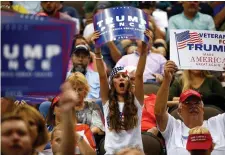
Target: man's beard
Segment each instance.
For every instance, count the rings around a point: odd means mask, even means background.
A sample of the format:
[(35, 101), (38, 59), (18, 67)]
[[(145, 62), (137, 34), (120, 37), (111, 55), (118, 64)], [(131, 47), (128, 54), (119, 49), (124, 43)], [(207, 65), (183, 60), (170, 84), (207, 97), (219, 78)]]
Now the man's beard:
[(78, 66), (74, 66), (71, 72), (79, 72), (85, 75), (86, 73), (86, 67), (85, 67), (81, 65), (76, 65)]
[(51, 11), (49, 11), (45, 9), (43, 9), (44, 12), (49, 15), (53, 15), (55, 13), (55, 9)]

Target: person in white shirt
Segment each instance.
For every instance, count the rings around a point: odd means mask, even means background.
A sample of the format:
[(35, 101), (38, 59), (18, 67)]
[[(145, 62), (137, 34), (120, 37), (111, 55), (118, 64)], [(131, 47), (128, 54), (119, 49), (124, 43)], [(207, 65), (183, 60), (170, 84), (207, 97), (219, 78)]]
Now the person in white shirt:
[[(142, 51), (141, 51), (135, 75), (135, 90), (134, 94), (131, 90), (131, 83), (127, 69), (125, 72), (124, 67), (115, 67), (110, 74), (109, 84), (106, 72), (104, 68), (101, 52), (101, 48), (96, 48), (95, 52), (96, 56), (97, 69), (99, 74), (100, 82), (100, 92), (102, 100), (105, 120), (105, 146), (106, 154), (115, 154), (119, 150), (126, 147), (137, 147), (143, 150), (143, 147), (141, 133), (141, 123), (142, 107), (144, 99), (143, 78), (143, 74), (145, 67), (146, 60), (149, 46), (142, 42)], [(152, 33), (150, 30), (146, 30), (145, 33), (149, 38), (152, 44)], [(99, 35), (96, 35), (94, 40), (98, 39)]]
[(165, 66), (164, 71), (164, 79), (162, 84), (159, 90), (158, 90), (155, 107), (155, 114), (158, 128), (162, 134), (165, 140), (168, 155), (190, 155), (186, 148), (187, 141), (189, 133), (188, 135), (189, 130), (197, 126), (201, 126), (205, 127), (210, 131), (213, 141), (215, 145), (214, 149), (211, 154), (214, 155), (225, 155), (225, 113), (212, 117), (209, 119), (204, 121), (204, 105), (201, 98), (201, 95), (197, 92), (193, 90), (187, 90), (182, 93), (180, 97), (178, 108), (178, 113), (182, 119), (182, 121), (176, 119), (167, 112), (167, 103), (169, 91), (170, 84), (174, 74), (177, 70), (176, 64), (172, 61), (168, 61)]

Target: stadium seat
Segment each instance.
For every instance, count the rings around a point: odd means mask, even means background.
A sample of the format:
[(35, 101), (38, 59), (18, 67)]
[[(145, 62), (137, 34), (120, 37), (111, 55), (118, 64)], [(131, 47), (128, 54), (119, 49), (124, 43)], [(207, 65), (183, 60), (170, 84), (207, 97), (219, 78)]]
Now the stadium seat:
[(211, 94), (203, 97), (202, 99), (204, 104), (207, 105), (213, 105), (217, 107), (218, 107), (224, 111), (225, 111), (225, 93), (224, 96), (218, 94), (212, 93)]
[(98, 153), (96, 154), (100, 155), (104, 155), (106, 152), (104, 148), (104, 144), (105, 138), (102, 138), (98, 146)]
[(46, 119), (49, 109), (51, 105), (51, 102), (49, 101), (44, 101), (46, 102), (42, 102), (39, 107), (39, 112), (42, 114), (45, 119)]
[(163, 147), (163, 146), (158, 137), (150, 133), (142, 133), (143, 148), (144, 148), (145, 155), (162, 155), (164, 154)]
[(219, 114), (221, 114), (225, 112), (220, 108), (216, 106), (212, 105), (205, 105), (204, 110), (204, 119), (206, 120), (210, 118)]
[(148, 83), (144, 84), (144, 94), (148, 95), (149, 94), (153, 94), (151, 93), (157, 94), (158, 88), (159, 90), (159, 85), (155, 84)]

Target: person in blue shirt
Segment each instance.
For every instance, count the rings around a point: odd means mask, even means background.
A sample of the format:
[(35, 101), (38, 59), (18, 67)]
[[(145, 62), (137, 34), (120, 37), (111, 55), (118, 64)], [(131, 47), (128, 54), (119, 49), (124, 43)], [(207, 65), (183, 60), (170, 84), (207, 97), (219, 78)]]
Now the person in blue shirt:
[(212, 17), (206, 14), (200, 13), (199, 10), (199, 2), (195, 1), (186, 1), (182, 3), (183, 8), (183, 12), (179, 14), (172, 16), (169, 20), (168, 30), (167, 37), (167, 41), (169, 41), (169, 31), (172, 29), (182, 29), (201, 30), (215, 30), (215, 26), (214, 21)]
[(76, 72), (80, 72), (85, 75), (86, 78), (90, 87), (90, 91), (87, 96), (86, 99), (99, 99), (100, 87), (99, 78), (98, 73), (93, 71), (88, 68), (88, 64), (90, 63), (90, 52), (87, 46), (83, 45), (77, 45), (73, 51), (72, 55), (71, 56), (72, 61), (73, 65), (72, 69), (67, 73), (67, 77), (72, 73)]
[(78, 12), (75, 8), (70, 6), (66, 6), (64, 5), (64, 1), (60, 1), (58, 8), (59, 6), (59, 12), (61, 12), (65, 13), (69, 15), (73, 18), (81, 19), (80, 18), (80, 16)]

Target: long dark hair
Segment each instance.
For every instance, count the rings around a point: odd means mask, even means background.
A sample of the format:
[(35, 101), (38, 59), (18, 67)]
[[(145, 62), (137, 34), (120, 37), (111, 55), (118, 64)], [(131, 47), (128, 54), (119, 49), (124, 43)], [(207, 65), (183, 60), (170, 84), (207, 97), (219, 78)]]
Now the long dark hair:
[(117, 92), (111, 80), (111, 88), (109, 92), (109, 114), (108, 116), (110, 120), (109, 121), (110, 130), (116, 130), (114, 131), (119, 132), (122, 130), (127, 130), (132, 129), (137, 126), (138, 122), (138, 117), (137, 112), (138, 110), (134, 103), (134, 95), (131, 91), (131, 84), (129, 80), (129, 82), (127, 90), (125, 94), (124, 95), (124, 107), (122, 113), (123, 111), (124, 116), (124, 120), (123, 121), (120, 117), (119, 105), (118, 103)]

